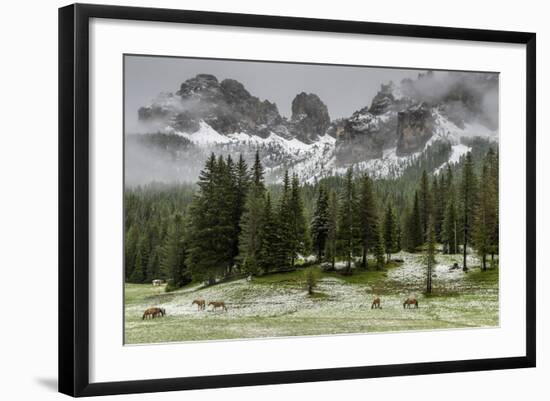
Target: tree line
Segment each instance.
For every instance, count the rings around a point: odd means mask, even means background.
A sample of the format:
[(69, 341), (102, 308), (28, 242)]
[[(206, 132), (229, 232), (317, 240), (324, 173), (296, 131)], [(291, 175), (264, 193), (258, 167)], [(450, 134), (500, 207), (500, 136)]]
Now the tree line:
[[(297, 175), (286, 172), (281, 187), (266, 186), (263, 167), (257, 152), (250, 168), (241, 155), (238, 160), (212, 154), (205, 163), (196, 186), (181, 186), (177, 189), (149, 191), (128, 191), (125, 202), (126, 230), (125, 253), (126, 281), (140, 283), (159, 277), (169, 279), (169, 290), (185, 285), (193, 279), (213, 283), (218, 279), (236, 274), (261, 274), (295, 269), (299, 259), (302, 264), (304, 256), (314, 255), (316, 263), (322, 263), (325, 269), (335, 269), (338, 262), (344, 263), (342, 274), (352, 274), (353, 269), (380, 269), (391, 260), (391, 255), (404, 248), (411, 252), (435, 252), (435, 243), (443, 244), (443, 252), (457, 253), (462, 249), (465, 267), (467, 250), (473, 247), (482, 259), (482, 268), (486, 269), (488, 255), (493, 260), (498, 251), (498, 155), (490, 148), (483, 158), (479, 174), (469, 153), (460, 163), (460, 172), (450, 165), (430, 178), (424, 169), (411, 200), (401, 196), (395, 201), (380, 195), (380, 184), (365, 174), (356, 175), (350, 167), (344, 177), (326, 179), (314, 185), (300, 183)], [(311, 205), (307, 211), (303, 204)]]

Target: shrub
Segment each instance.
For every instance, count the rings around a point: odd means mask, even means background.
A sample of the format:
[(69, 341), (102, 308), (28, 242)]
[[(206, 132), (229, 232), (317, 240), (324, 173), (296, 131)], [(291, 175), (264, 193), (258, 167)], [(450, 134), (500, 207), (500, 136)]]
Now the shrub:
[(317, 271), (313, 268), (309, 268), (304, 271), (305, 281), (306, 287), (309, 295), (312, 295), (314, 289), (317, 285), (318, 277)]

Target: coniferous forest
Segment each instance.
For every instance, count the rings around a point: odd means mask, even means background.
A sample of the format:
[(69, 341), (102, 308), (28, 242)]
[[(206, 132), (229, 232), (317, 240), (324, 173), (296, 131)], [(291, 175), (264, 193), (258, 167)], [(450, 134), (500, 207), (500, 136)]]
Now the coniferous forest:
[(462, 269), (468, 269), (468, 254), (473, 253), (479, 258), (482, 271), (494, 265), (498, 250), (498, 153), (490, 147), (485, 153), (476, 157), (469, 151), (457, 164), (448, 164), (435, 174), (427, 174), (422, 162), (412, 165), (402, 177), (392, 180), (373, 180), (366, 174), (357, 174), (350, 168), (344, 175), (326, 178), (312, 184), (300, 182), (298, 176), (287, 171), (281, 185), (266, 185), (263, 166), (258, 155), (250, 166), (241, 158), (224, 157), (211, 154), (202, 170), (197, 184), (152, 184), (141, 187), (129, 188), (125, 191), (125, 275), (128, 283), (149, 283), (154, 279), (167, 280), (167, 292), (182, 287), (193, 281), (211, 284), (234, 277), (293, 271), (307, 265), (320, 264), (325, 271), (335, 270), (337, 260), (343, 263), (342, 275), (352, 275), (355, 270), (380, 270), (401, 250), (413, 253), (433, 253), (437, 244), (443, 254), (462, 254)]

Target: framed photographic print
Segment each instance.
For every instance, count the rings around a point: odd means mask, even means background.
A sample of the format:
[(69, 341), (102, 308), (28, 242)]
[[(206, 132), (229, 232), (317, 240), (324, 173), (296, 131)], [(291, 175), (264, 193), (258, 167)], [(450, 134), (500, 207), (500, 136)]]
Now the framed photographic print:
[(530, 33), (175, 10), (77, 4), (59, 9), (59, 391), (74, 396), (84, 396), (530, 367), (535, 366), (535, 33)]

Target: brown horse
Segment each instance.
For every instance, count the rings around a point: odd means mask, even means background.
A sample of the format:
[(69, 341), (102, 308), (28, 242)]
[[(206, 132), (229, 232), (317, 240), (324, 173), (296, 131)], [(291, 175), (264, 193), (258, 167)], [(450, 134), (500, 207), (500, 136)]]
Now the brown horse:
[(194, 301), (193, 299), (192, 305), (197, 305), (199, 311), (202, 310), (204, 310), (206, 307), (206, 301), (203, 299), (195, 299)]
[(416, 308), (418, 308), (418, 300), (414, 297), (410, 297), (406, 299), (403, 304), (403, 308), (410, 308), (412, 304)]
[(224, 301), (212, 301), (208, 303), (208, 306), (211, 306), (212, 304), (213, 308), (211, 309), (215, 310), (218, 308), (223, 308), (221, 309), (227, 311), (227, 308)]
[(381, 309), (381, 301), (379, 297), (376, 297), (373, 301), (371, 305), (371, 309), (378, 308), (376, 309)]
[(152, 307), (145, 310), (142, 317), (142, 321), (148, 318), (154, 319), (156, 317), (161, 317), (165, 316), (166, 312), (165, 309), (156, 307)]

